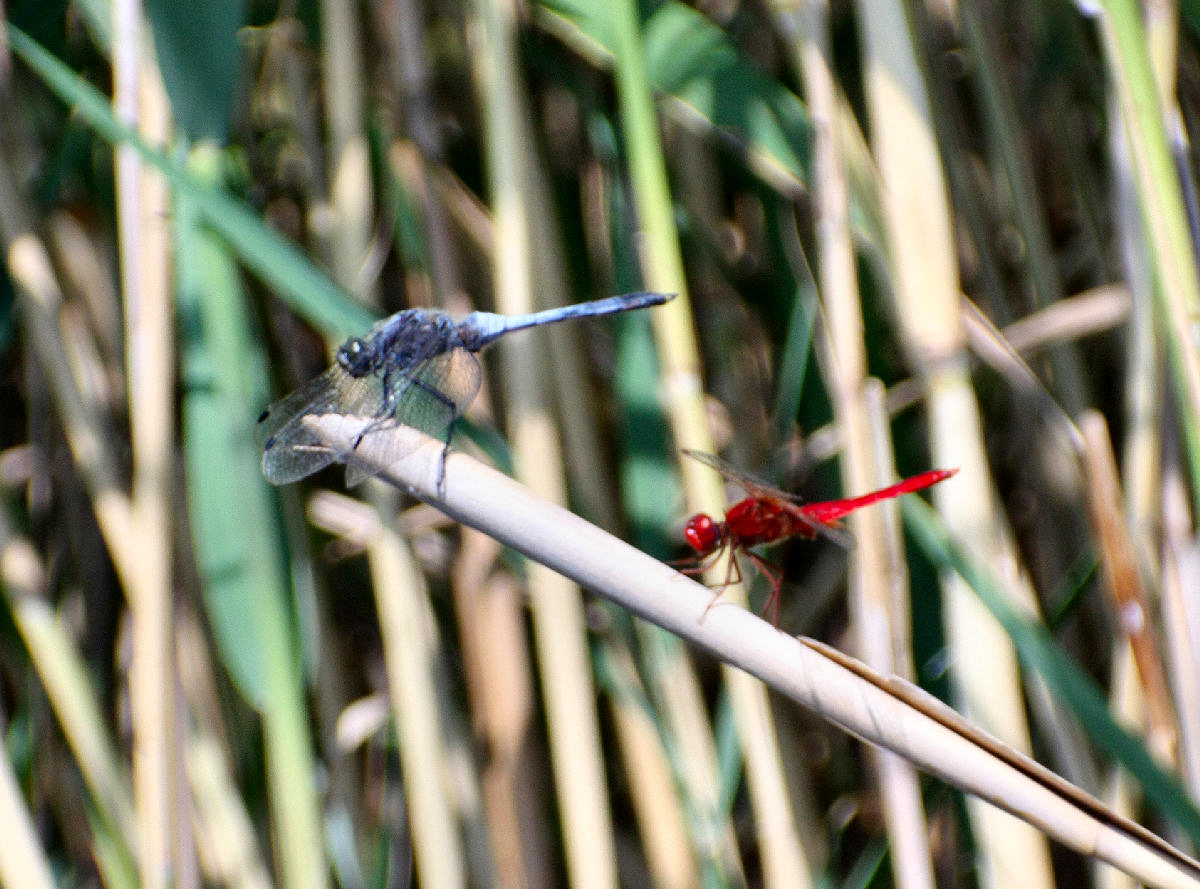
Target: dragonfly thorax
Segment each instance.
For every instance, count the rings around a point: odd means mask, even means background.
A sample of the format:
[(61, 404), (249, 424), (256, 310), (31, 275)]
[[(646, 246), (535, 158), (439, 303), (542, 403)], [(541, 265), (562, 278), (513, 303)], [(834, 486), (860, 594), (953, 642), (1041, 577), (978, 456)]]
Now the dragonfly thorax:
[(687, 522), (684, 529), (683, 535), (688, 545), (701, 557), (709, 555), (721, 547), (724, 539), (724, 524), (713, 520), (708, 514), (700, 513), (691, 517)]
[(359, 378), (390, 369), (412, 369), (420, 362), (465, 346), (452, 319), (438, 311), (422, 309), (408, 309), (397, 313), (377, 323), (366, 338), (352, 337), (342, 344), (337, 353), (336, 362), (352, 377)]

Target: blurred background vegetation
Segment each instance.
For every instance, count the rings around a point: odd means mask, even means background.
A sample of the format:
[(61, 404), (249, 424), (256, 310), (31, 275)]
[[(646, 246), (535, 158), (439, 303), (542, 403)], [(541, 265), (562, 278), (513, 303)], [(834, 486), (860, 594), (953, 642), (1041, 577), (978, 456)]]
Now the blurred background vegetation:
[[(810, 500), (859, 492), (934, 465), (963, 468), (932, 500), (1018, 614), (1002, 631), (926, 533), (905, 550), (864, 519), (853, 554), (825, 542), (785, 544), (769, 554), (786, 576), (779, 627), (825, 640), (941, 695), (981, 726), (1184, 847), (1199, 840), (1200, 716), (1195, 508), (1200, 499), (1200, 368), (1193, 132), (1200, 106), (1196, 3), (900, 2), (546, 0), (123, 3), (10, 0), (0, 55), (0, 225), (7, 256), (0, 284), (0, 708), (5, 746), (0, 792), (0, 881), (6, 886), (583, 886), (1117, 886), (1121, 879), (929, 778), (904, 776), (850, 738), (649, 627), (425, 508), (368, 488), (347, 493), (337, 469), (277, 491), (263, 482), (251, 433), (261, 408), (328, 366), (332, 348), (382, 315), (413, 305), (514, 312), (646, 288), (680, 294), (667, 309), (514, 337), (485, 361), (489, 379), (455, 441), (657, 557), (679, 559), (681, 518), (723, 506), (720, 487), (678, 449), (711, 451)], [(1114, 741), (1113, 719), (1140, 741)]]

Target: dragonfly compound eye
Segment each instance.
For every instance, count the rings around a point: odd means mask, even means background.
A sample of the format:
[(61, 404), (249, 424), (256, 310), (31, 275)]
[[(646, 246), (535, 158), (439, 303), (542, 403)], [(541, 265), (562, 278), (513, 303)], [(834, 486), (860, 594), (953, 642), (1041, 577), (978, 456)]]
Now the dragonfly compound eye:
[(711, 517), (704, 513), (700, 513), (690, 518), (685, 525), (683, 535), (688, 545), (701, 556), (711, 553), (719, 547), (722, 539), (721, 528)]
[(362, 377), (373, 370), (372, 352), (362, 338), (354, 337), (349, 339), (339, 347), (336, 358), (338, 364), (353, 377)]

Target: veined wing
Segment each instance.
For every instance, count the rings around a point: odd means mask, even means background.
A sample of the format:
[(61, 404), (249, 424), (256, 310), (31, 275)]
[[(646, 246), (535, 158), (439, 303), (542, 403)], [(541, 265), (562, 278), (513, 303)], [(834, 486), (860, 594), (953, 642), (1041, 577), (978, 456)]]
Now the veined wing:
[(740, 488), (751, 497), (776, 499), (788, 502), (801, 503), (798, 498), (740, 470), (715, 455), (690, 449), (682, 449), (683, 454), (717, 471), (724, 479)]
[(464, 349), (454, 349), (427, 359), (405, 373), (394, 370), (388, 384), (394, 393), (392, 400), (394, 410), (391, 415), (371, 424), (365, 429), (352, 453), (346, 455), (348, 486), (354, 486), (405, 456), (413, 447), (412, 438), (396, 433), (399, 427), (411, 427), (449, 443), (452, 423), (474, 398), (480, 388), (482, 371), (476, 357)]
[[(408, 426), (447, 441), (450, 424), (478, 393), (482, 372), (474, 355), (460, 348), (428, 359), (407, 370), (395, 368), (386, 374), (388, 394), (384, 389), (384, 374), (355, 377), (336, 365), (264, 411), (254, 435), (263, 452), (263, 471), (268, 480), (279, 485), (298, 480), (335, 462), (347, 463), (347, 484), (352, 487), (403, 457), (414, 446), (411, 438), (396, 433), (397, 426)], [(304, 418), (334, 414), (354, 422), (346, 429), (356, 444), (348, 450), (333, 448)]]
[(330, 446), (304, 421), (304, 417), (336, 414), (361, 421), (363, 429), (378, 421), (384, 402), (380, 378), (372, 375), (356, 378), (348, 374), (337, 364), (265, 410), (255, 430), (255, 440), (263, 450), (262, 468), (267, 479), (274, 484), (281, 485), (298, 480), (323, 468), (333, 462), (345, 459), (345, 455)]
[(822, 537), (847, 550), (854, 549), (855, 541), (851, 534), (832, 522), (826, 522), (805, 512), (805, 503), (795, 496), (742, 472), (715, 455), (689, 449), (683, 449), (683, 454), (716, 470), (723, 478), (741, 488), (752, 498), (776, 501), (800, 524), (813, 533), (809, 535)]

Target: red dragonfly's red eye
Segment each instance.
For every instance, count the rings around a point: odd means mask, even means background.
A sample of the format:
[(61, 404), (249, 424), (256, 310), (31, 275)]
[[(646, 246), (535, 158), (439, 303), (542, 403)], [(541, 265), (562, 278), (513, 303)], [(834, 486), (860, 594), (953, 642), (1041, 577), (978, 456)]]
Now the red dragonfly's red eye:
[(691, 517), (687, 522), (684, 529), (683, 535), (688, 545), (702, 557), (714, 552), (722, 543), (722, 527), (707, 514), (701, 513)]

